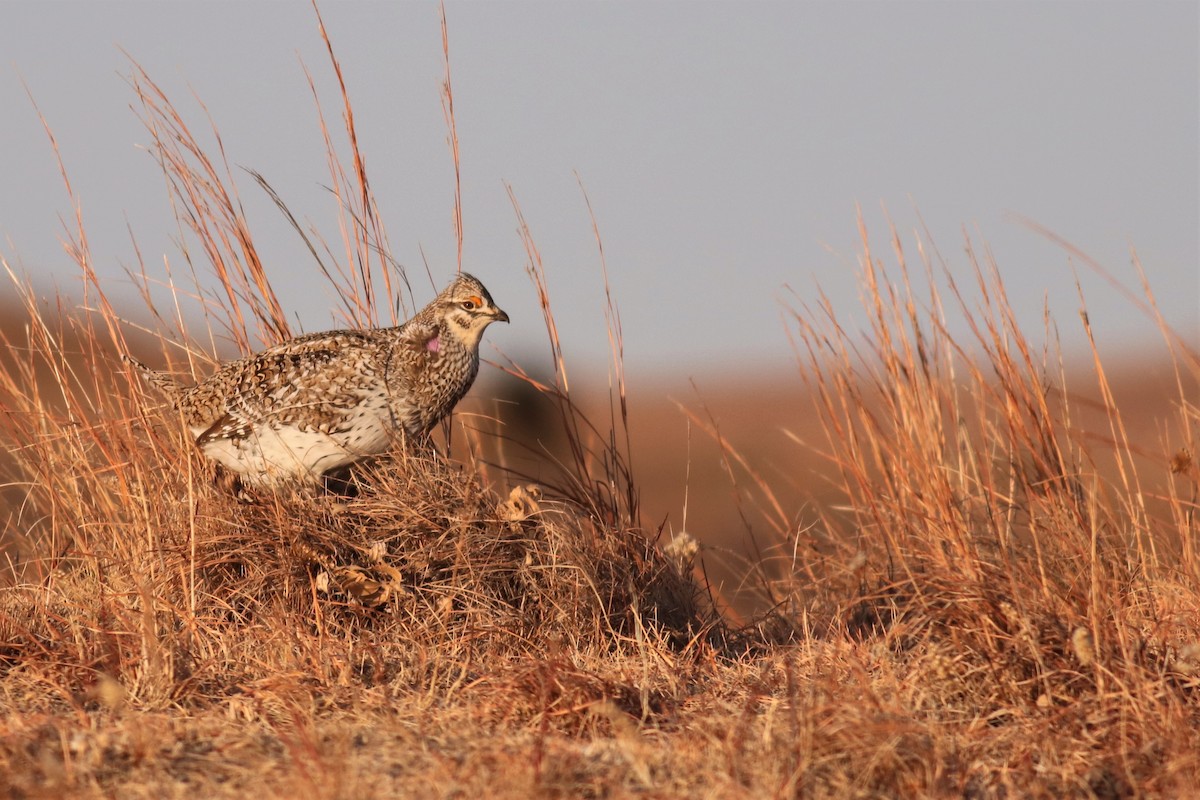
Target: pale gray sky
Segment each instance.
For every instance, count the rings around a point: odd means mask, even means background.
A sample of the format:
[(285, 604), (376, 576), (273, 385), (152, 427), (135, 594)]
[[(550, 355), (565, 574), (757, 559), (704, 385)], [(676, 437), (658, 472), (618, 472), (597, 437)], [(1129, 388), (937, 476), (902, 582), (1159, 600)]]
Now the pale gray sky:
[[(862, 205), (882, 255), (889, 255), (882, 204), (905, 233), (918, 225), (914, 203), (952, 267), (964, 269), (962, 227), (980, 231), (995, 253), (1025, 326), (1037, 337), (1046, 296), (1069, 343), (1079, 343), (1074, 281), (1065, 253), (1007, 218), (1008, 211), (1031, 217), (1071, 240), (1133, 284), (1128, 248), (1136, 246), (1169, 320), (1196, 340), (1200, 325), (1200, 6), (1193, 2), (855, 3), (475, 3), (449, 1), (447, 7), (463, 172), (466, 268), (482, 278), (515, 321), (489, 334), (508, 353), (543, 355), (544, 338), (504, 182), (512, 184), (543, 254), (569, 357), (583, 363), (607, 354), (599, 262), (575, 172), (591, 195), (624, 323), (628, 364), (634, 373), (655, 370), (709, 375), (718, 362), (783, 364), (791, 358), (778, 303), (785, 283), (806, 294), (818, 282), (849, 312), (855, 305), (856, 202)], [(0, 183), (0, 249), (23, 269), (71, 287), (72, 267), (57, 242), (67, 205), (50, 148), (22, 85), (23, 79), (52, 127), (80, 198), (97, 265), (117, 295), (134, 252), (125, 227), (131, 225), (149, 264), (178, 259), (165, 190), (133, 112), (124, 48), (201, 128), (205, 120), (190, 91), (208, 105), (232, 162), (263, 172), (297, 213), (335, 237), (320, 135), (301, 60), (317, 75), (329, 109), (337, 103), (312, 9), (305, 3), (0, 2)], [(454, 271), (453, 180), (439, 95), (443, 66), (437, 4), (325, 2), (321, 9), (348, 80), (367, 163), (394, 250), (427, 300), (421, 251), (441, 284)], [(241, 191), (269, 268), (307, 331), (329, 327), (331, 303), (305, 250), (248, 178)], [(1107, 348), (1128, 352), (1151, 340), (1152, 328), (1100, 280), (1083, 274), (1093, 322)]]

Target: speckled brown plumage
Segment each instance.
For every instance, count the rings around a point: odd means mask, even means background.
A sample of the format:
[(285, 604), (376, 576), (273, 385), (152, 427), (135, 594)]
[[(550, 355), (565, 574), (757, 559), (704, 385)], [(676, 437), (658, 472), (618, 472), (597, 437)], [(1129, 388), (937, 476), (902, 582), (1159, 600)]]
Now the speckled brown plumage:
[(132, 359), (152, 384), (163, 390), (181, 415), (201, 451), (252, 485), (269, 486), (296, 479), (317, 481), (326, 473), (388, 449), (396, 435), (422, 440), (468, 391), (478, 372), (480, 339), (489, 323), (509, 320), (478, 279), (463, 273), (411, 320), (396, 328), (334, 331), (301, 336), (221, 367), (214, 375), (194, 386), (186, 388), (167, 375), (150, 369)]

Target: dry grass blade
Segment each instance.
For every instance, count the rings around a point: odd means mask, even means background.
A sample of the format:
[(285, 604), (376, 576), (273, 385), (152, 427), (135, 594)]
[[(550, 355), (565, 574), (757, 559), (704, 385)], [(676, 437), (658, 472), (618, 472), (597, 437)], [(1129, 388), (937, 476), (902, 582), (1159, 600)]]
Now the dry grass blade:
[[(1130, 439), (1085, 317), (1102, 404), (1098, 415), (1071, 406), (1064, 363), (1048, 351), (1039, 356), (1019, 327), (997, 267), (967, 247), (978, 300), (970, 300), (945, 264), (937, 265), (920, 249), (930, 289), (928, 302), (920, 303), (895, 232), (896, 282), (887, 281), (864, 228), (862, 265), (869, 332), (865, 349), (857, 345), (828, 302), (795, 312), (797, 337), (826, 431), (826, 456), (839, 468), (847, 514), (822, 517), (826, 541), (845, 543), (800, 572), (783, 570), (773, 589), (792, 598), (777, 611), (783, 632), (798, 630), (797, 612), (838, 622), (830, 628), (854, 637), (879, 638), (895, 651), (894, 668), (920, 673), (920, 692), (933, 718), (970, 727), (983, 721), (1040, 742), (1041, 759), (1054, 758), (1058, 771), (1036, 778), (1019, 766), (1027, 751), (1015, 740), (989, 759), (971, 737), (959, 741), (976, 761), (969, 786), (981, 796), (999, 796), (1009, 787), (1057, 786), (1050, 793), (1125, 796), (1159, 769), (1144, 754), (1194, 713), (1192, 695), (1166, 674), (1178, 668), (1177, 648), (1197, 639), (1200, 632), (1188, 619), (1200, 596), (1180, 582), (1196, 583), (1191, 525), (1195, 501), (1175, 494), (1164, 456), (1150, 461)], [(1045, 739), (1037, 721), (1053, 709), (1073, 720), (1084, 717), (1128, 720), (1127, 726), (1085, 738), (1080, 730)], [(949, 334), (937, 280), (940, 274), (974, 341), (955, 341)], [(1093, 436), (1082, 418), (1102, 424), (1105, 435)], [(788, 539), (780, 547), (793, 554), (802, 543)], [(1096, 749), (1094, 758), (1083, 757), (1085, 739)]]
[(155, 141), (155, 154), (182, 213), (177, 216), (180, 223), (189, 230), (204, 253), (206, 266), (212, 269), (224, 295), (222, 306), (233, 314), (224, 331), (242, 354), (255, 349), (247, 333), (245, 307), (258, 328), (258, 342), (272, 344), (290, 337), (291, 330), (256, 250), (231, 175), (219, 134), (213, 125), (212, 130), (223, 168), (220, 172), (165, 94), (136, 62), (132, 62), (132, 85), (142, 109), (141, 119)]
[[(629, 461), (627, 412), (624, 402), (624, 382), (620, 357), (613, 366), (618, 376), (618, 391), (621, 398), (621, 426), (625, 433), (625, 448), (618, 442), (615, 412), (607, 431), (592, 422), (572, 398), (567, 367), (551, 303), (547, 277), (541, 255), (512, 188), (507, 189), (517, 218), (518, 229), (528, 257), (527, 272), (534, 285), (542, 312), (555, 373), (553, 386), (535, 379), (513, 362), (502, 368), (510, 375), (530, 385), (550, 400), (555, 409), (568, 446), (569, 460), (562, 464), (562, 477), (566, 483), (558, 488), (567, 496), (611, 524), (633, 526), (639, 525), (637, 491)], [(610, 306), (609, 341), (620, 342), (619, 322), (615, 315), (615, 306)]]

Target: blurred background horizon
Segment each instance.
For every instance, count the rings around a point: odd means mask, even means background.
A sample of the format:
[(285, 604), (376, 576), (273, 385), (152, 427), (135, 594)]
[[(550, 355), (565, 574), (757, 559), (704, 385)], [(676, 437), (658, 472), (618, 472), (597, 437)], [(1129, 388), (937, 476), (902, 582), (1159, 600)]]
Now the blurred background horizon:
[[(1071, 242), (1137, 291), (1130, 253), (1135, 247), (1166, 320), (1193, 345), (1200, 339), (1200, 7), (1193, 3), (837, 3), (587, 4), (448, 2), (446, 9), (463, 191), (464, 269), (480, 276), (515, 323), (491, 329), (488, 340), (523, 363), (549, 359), (507, 186), (511, 186), (543, 258), (570, 368), (597, 378), (609, 356), (601, 262), (581, 184), (592, 204), (624, 330), (626, 368), (635, 380), (796, 371), (784, 317), (787, 302), (815, 299), (818, 286), (851, 322), (858, 310), (859, 206), (878, 257), (891, 264), (889, 221), (897, 226), (912, 270), (921, 272), (913, 231), (925, 229), (957, 280), (970, 282), (963, 232), (997, 262), (1024, 330), (1039, 343), (1048, 306), (1069, 357), (1088, 361), (1078, 319), (1077, 277), (1105, 354), (1130, 358), (1162, 343), (1153, 325), (1105, 281), (1018, 220), (1027, 217)], [(123, 270), (137, 267), (135, 241), (151, 275), (185, 272), (166, 188), (134, 109), (130, 59), (141, 65), (199, 132), (214, 124), (239, 186), (255, 243), (298, 331), (334, 327), (334, 297), (298, 236), (241, 167), (261, 172), (300, 220), (337, 241), (336, 214), (308, 72), (336, 129), (341, 103), (312, 8), (304, 3), (11, 3), (0, 4), (0, 96), (7, 111), (0, 165), (0, 256), (44, 290), (78, 295), (78, 272), (59, 242), (72, 214), (38, 110), (45, 116), (79, 199), (97, 272), (113, 299), (135, 309), (142, 305)], [(455, 272), (454, 176), (440, 94), (444, 68), (438, 4), (325, 3), (320, 9), (347, 82), (363, 153), (391, 246), (421, 305)]]

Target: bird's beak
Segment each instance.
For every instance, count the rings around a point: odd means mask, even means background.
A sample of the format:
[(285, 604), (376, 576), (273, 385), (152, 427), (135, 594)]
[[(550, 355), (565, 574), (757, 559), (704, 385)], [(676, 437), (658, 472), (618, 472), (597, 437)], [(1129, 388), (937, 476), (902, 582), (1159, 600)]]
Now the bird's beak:
[(510, 321), (507, 313), (502, 310), (498, 308), (494, 308), (492, 315), (496, 321), (507, 323)]

